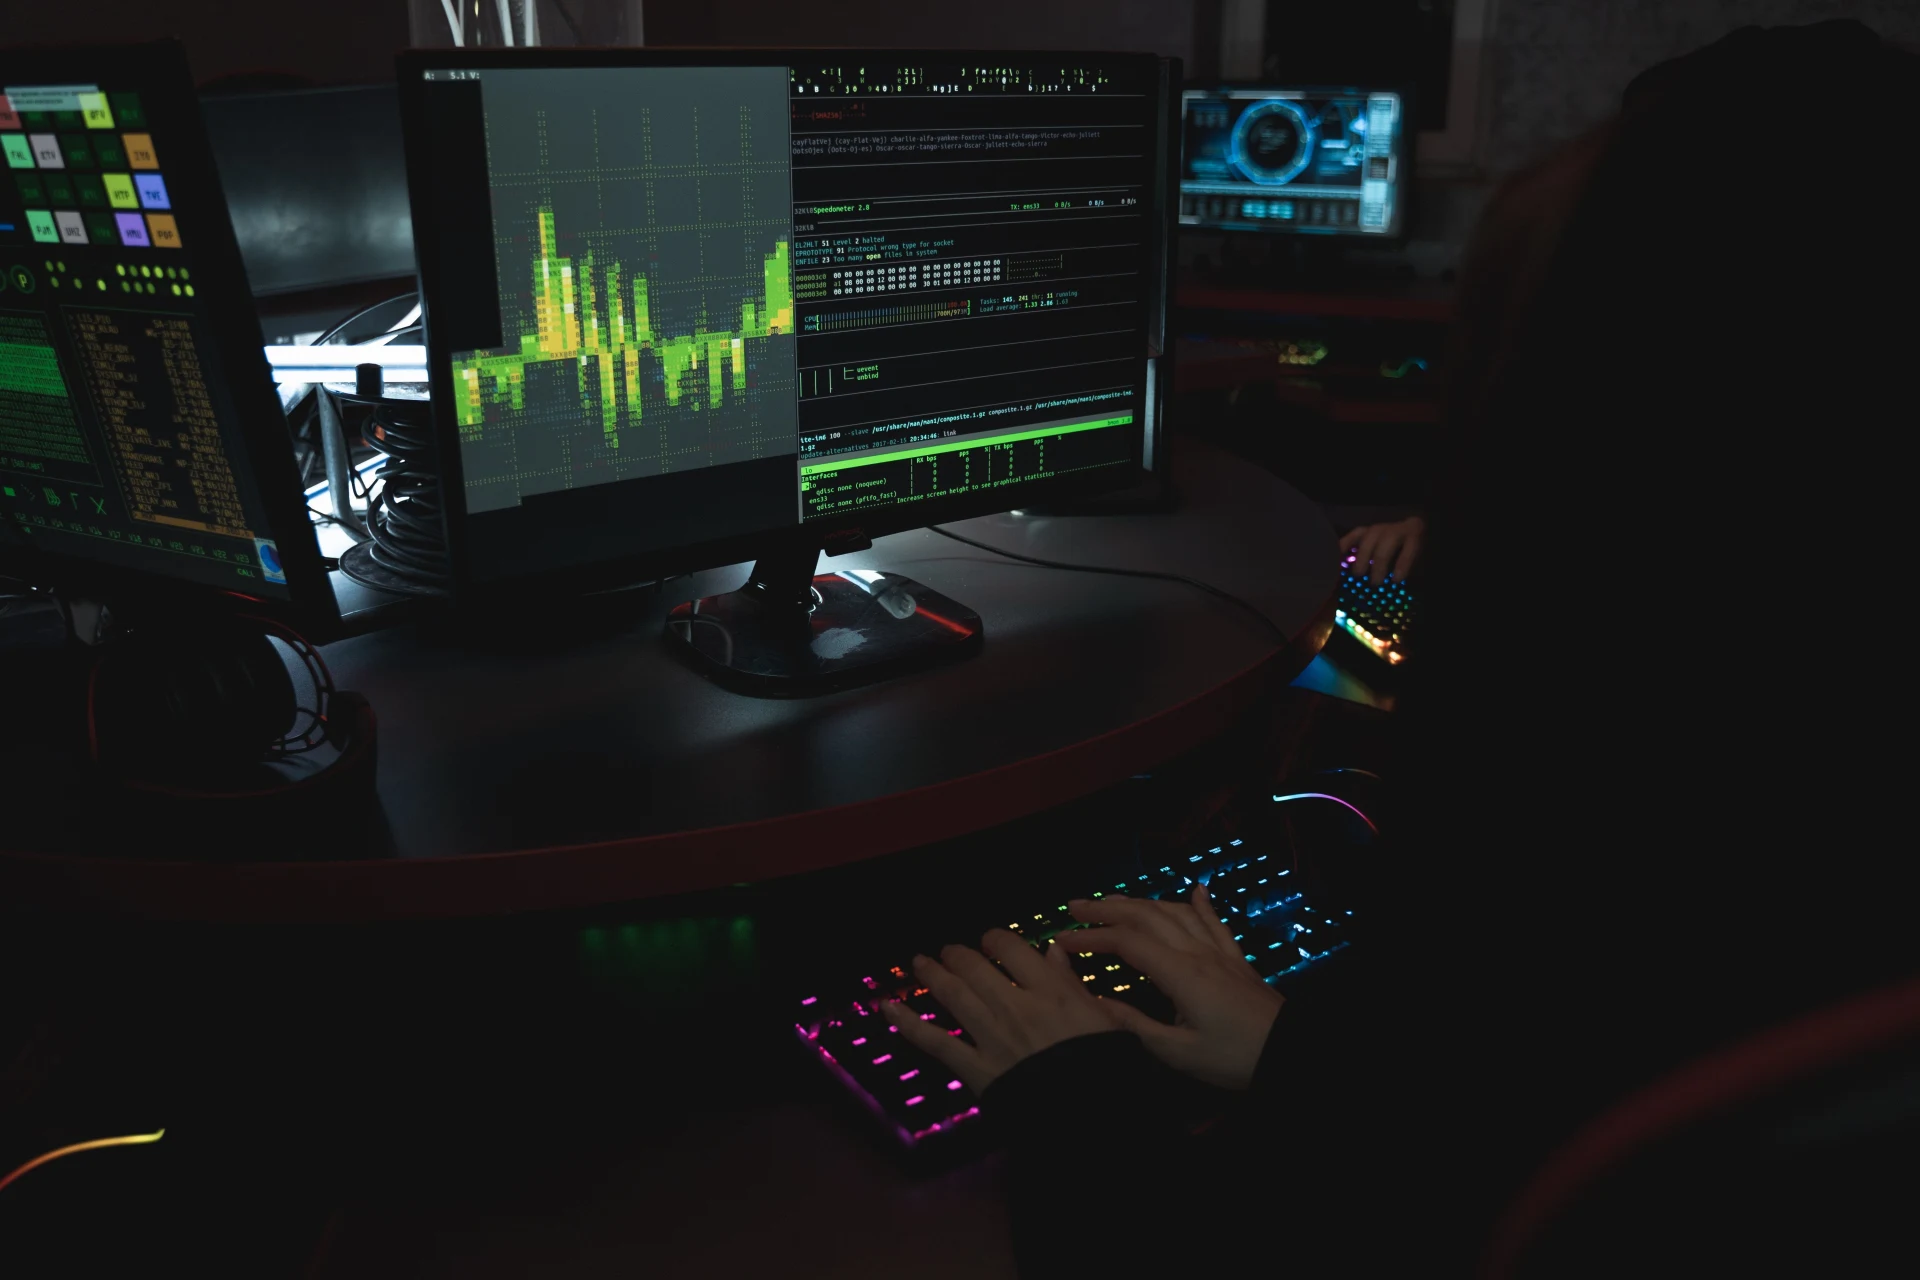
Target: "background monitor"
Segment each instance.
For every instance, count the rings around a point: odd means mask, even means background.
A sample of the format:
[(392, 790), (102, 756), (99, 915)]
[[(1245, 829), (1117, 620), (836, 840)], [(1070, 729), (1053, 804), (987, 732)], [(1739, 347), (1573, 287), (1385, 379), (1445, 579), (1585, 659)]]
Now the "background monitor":
[(173, 43), (111, 49), (0, 51), (0, 421), (0, 572), (64, 590), (104, 593), (111, 599), (200, 588), (205, 601), (237, 596), (289, 606), (302, 601), (323, 618), (332, 608), (241, 266), (183, 54)]
[(467, 590), (527, 581), (591, 583), (746, 559), (773, 538), (879, 534), (1138, 480), (1147, 385), (1148, 327), (1165, 243), (1155, 156), (1164, 108), (1159, 61), (1151, 56), (980, 53), (539, 51), (481, 53), (449, 50), (402, 55), (401, 84), (433, 389), (440, 425), (455, 581)]
[(1403, 235), (1406, 185), (1411, 178), (1404, 95), (1388, 90), (1232, 87), (1185, 91), (1179, 224), (1190, 227), (1390, 240)]
[(393, 84), (206, 96), (201, 107), (252, 291), (260, 296), (416, 275), (397, 94)]

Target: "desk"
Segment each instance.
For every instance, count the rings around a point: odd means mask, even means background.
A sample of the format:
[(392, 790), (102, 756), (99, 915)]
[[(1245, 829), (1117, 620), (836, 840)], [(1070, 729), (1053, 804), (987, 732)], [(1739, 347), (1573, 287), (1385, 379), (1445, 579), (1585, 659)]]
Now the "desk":
[(1182, 273), (1177, 285), (1175, 303), (1181, 311), (1236, 311), (1280, 315), (1348, 318), (1441, 324), (1452, 322), (1454, 306), (1454, 290), (1451, 284), (1427, 280), (1404, 281), (1372, 287), (1335, 288), (1304, 286), (1272, 286), (1259, 280), (1212, 273)]
[(1189, 574), (1259, 606), (1291, 640), (1283, 649), (1238, 609), (1180, 584), (1046, 569), (1012, 562), (922, 530), (891, 536), (829, 567), (896, 569), (975, 608), (985, 621), (985, 650), (969, 662), (805, 701), (760, 700), (721, 691), (675, 659), (658, 639), (667, 606), (741, 584), (744, 564), (674, 581), (634, 625), (618, 634), (566, 639), (532, 653), (451, 641), (410, 626), (345, 639), (325, 649), (338, 686), (366, 694), (380, 719), (378, 794), (387, 833), (328, 861), (203, 862), (0, 853), (0, 896), (70, 909), (114, 909), (158, 918), (315, 921), (475, 916), (636, 900), (811, 871), (979, 831), (1094, 792), (1158, 765), (1224, 731), (1254, 692), (1291, 680), (1325, 642), (1336, 584), (1336, 538), (1315, 504), (1264, 471), (1201, 444), (1175, 440), (1172, 477), (1183, 504), (1171, 513), (1067, 518), (990, 516), (955, 529), (1025, 555)]

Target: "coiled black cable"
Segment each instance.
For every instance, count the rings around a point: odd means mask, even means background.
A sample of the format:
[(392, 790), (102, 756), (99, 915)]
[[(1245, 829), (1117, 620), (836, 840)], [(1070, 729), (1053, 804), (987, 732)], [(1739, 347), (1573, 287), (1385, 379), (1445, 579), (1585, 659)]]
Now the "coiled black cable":
[(368, 553), (375, 564), (421, 591), (444, 592), (450, 584), (430, 401), (377, 399), (362, 427), (362, 440), (388, 457), (378, 473), (381, 483), (369, 501), (366, 523), (369, 536)]

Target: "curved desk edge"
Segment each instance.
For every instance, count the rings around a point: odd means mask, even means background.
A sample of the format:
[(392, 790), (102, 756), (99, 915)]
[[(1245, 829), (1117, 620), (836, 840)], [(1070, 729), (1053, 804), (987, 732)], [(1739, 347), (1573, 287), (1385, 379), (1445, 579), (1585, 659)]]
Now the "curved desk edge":
[[(1330, 594), (1311, 622), (1287, 643), (1208, 691), (1142, 720), (1046, 753), (945, 781), (856, 803), (745, 823), (587, 844), (441, 858), (312, 862), (205, 863), (0, 852), (0, 898), (45, 909), (200, 922), (306, 923), (475, 917), (585, 908), (719, 888), (821, 870), (977, 832), (1080, 798), (1177, 757), (1228, 730), (1254, 695), (1293, 680), (1322, 648), (1333, 626), (1334, 597)], [(948, 815), (938, 830), (923, 821), (930, 811)]]

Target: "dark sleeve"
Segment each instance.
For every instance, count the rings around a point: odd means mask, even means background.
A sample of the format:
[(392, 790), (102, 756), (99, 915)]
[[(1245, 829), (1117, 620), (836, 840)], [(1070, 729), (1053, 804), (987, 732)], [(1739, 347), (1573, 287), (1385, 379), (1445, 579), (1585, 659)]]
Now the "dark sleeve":
[(1308, 1084), (1321, 1085), (1346, 1073), (1348, 1054), (1358, 1046), (1352, 1006), (1322, 991), (1289, 998), (1275, 1019), (1255, 1071), (1250, 1093), (1263, 1103), (1280, 1100), (1288, 1091)]
[(1205, 1159), (1211, 1167), (1233, 1171), (1243, 1184), (1261, 1188), (1259, 1205), (1242, 1207), (1285, 1225), (1287, 1262), (1295, 1275), (1450, 1274), (1437, 1256), (1408, 1256), (1412, 1239), (1431, 1240), (1413, 1229), (1419, 1195), (1410, 1200), (1406, 1179), (1428, 1137), (1406, 1110), (1420, 1091), (1420, 1073), (1398, 1066), (1423, 1060), (1403, 1032), (1377, 966), (1378, 948), (1289, 997), (1272, 1026), (1250, 1088), (1215, 1135)]
[(1142, 1092), (1159, 1086), (1164, 1070), (1131, 1031), (1113, 1031), (1068, 1039), (1018, 1063), (987, 1088), (983, 1096), (983, 1112), (1009, 1145), (1035, 1137), (1085, 1129), (1102, 1117), (1136, 1109)]
[(1168, 1226), (1190, 1218), (1187, 1192), (1193, 1144), (1178, 1121), (1178, 1081), (1130, 1032), (1114, 1031), (1067, 1040), (1017, 1064), (983, 1092), (982, 1113), (1006, 1145), (1006, 1182), (1014, 1246), (1022, 1276), (1061, 1275), (1068, 1266), (1116, 1264), (1125, 1275), (1174, 1262), (1177, 1231)]
[(1157, 1061), (1131, 1033), (1119, 1031), (1070, 1039), (1018, 1064), (984, 1092), (982, 1110), (1007, 1147), (1006, 1180), (1014, 1242), (1023, 1277), (1058, 1276), (1070, 1264), (1110, 1266), (1121, 1274), (1186, 1274), (1196, 1258), (1195, 1223), (1255, 1222), (1285, 1235), (1289, 1262), (1303, 1276), (1353, 1263), (1365, 1250), (1368, 1216), (1385, 1208), (1371, 1168), (1379, 1154), (1374, 1135), (1385, 1113), (1377, 1066), (1378, 1012), (1366, 997), (1371, 976), (1350, 965), (1350, 980), (1322, 984), (1289, 999), (1277, 1015), (1248, 1092), (1233, 1094), (1203, 1089)]

